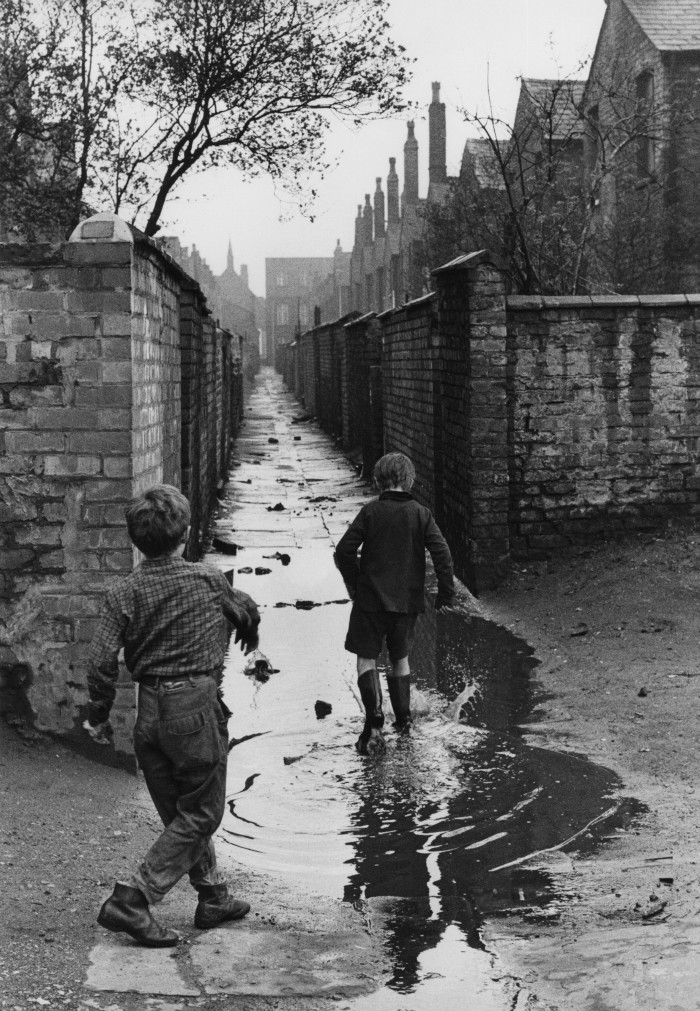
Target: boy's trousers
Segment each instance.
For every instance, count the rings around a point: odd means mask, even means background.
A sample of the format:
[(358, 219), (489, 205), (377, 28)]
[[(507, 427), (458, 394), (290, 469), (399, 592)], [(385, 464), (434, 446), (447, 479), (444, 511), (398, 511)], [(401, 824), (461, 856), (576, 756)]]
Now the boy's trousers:
[(212, 838), (222, 819), (225, 807), (228, 742), (227, 721), (217, 696), (217, 684), (213, 677), (199, 676), (175, 680), (164, 678), (155, 688), (140, 684), (137, 720), (134, 733), (135, 753), (151, 797), (165, 828), (149, 851), (129, 883), (141, 891), (149, 903), (158, 902), (186, 872), (195, 888), (220, 882)]

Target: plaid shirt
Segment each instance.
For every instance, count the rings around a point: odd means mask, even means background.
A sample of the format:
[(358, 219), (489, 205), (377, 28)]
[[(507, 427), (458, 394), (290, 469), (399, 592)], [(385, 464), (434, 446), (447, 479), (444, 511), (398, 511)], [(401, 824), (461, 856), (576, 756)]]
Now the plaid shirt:
[(180, 677), (190, 674), (209, 674), (220, 679), (231, 629), (224, 619), (243, 631), (256, 629), (259, 619), (256, 604), (247, 594), (232, 589), (223, 573), (207, 564), (187, 562), (177, 555), (146, 560), (107, 593), (98, 629), (88, 651), (89, 720), (93, 723), (106, 722), (115, 696), (115, 686), (118, 676), (118, 655), (123, 647), (125, 664), (136, 682), (143, 676)]

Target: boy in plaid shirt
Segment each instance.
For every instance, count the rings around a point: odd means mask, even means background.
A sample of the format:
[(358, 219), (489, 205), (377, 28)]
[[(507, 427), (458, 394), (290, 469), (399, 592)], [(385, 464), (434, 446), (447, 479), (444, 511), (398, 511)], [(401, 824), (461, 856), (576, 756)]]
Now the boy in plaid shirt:
[(124, 882), (118, 882), (99, 912), (98, 922), (109, 930), (127, 933), (144, 946), (163, 947), (178, 943), (178, 934), (157, 924), (150, 910), (186, 872), (199, 897), (194, 924), (203, 930), (247, 914), (249, 904), (231, 897), (217, 867), (212, 837), (224, 814), (228, 748), (227, 711), (219, 690), (231, 624), (236, 629), (236, 640), (246, 652), (257, 647), (259, 616), (255, 602), (246, 594), (232, 589), (222, 571), (202, 563), (189, 563), (182, 558), (189, 530), (190, 512), (188, 500), (173, 486), (159, 484), (135, 499), (125, 512), (129, 535), (146, 559), (107, 593), (100, 623), (88, 652), (88, 727), (93, 737), (104, 739), (109, 733), (109, 713), (114, 700), (120, 650), (138, 688), (138, 711), (134, 734), (135, 753), (164, 829), (133, 874)]

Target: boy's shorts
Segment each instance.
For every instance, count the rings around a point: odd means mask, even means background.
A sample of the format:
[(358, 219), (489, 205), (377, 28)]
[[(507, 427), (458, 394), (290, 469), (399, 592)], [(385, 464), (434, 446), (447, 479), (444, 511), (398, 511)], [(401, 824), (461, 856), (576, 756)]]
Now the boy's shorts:
[(394, 663), (408, 656), (417, 615), (413, 613), (404, 613), (381, 611), (365, 611), (353, 606), (350, 617), (348, 630), (345, 642), (345, 650), (368, 659), (376, 659), (381, 652), (384, 638), (385, 639), (390, 660)]

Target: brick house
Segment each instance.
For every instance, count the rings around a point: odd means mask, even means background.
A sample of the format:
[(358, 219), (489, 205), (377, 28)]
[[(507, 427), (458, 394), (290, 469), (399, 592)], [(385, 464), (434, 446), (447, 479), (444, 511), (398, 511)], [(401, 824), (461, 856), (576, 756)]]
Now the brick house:
[(588, 267), (593, 287), (619, 291), (697, 291), (700, 280), (700, 4), (693, 0), (608, 0), (606, 10), (583, 99), (583, 109), (587, 124), (585, 168), (590, 205), (592, 248)]

